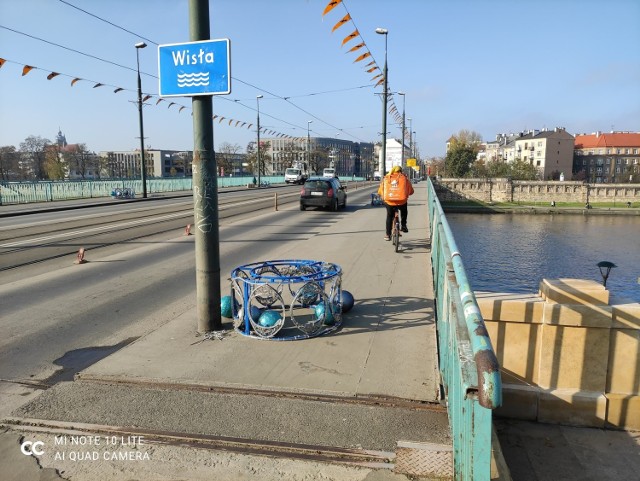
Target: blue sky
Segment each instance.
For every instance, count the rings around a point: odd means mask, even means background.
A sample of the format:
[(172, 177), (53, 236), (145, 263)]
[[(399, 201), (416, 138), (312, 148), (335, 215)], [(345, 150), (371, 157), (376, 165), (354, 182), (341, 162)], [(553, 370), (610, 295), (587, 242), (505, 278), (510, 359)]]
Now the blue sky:
[[(261, 126), (291, 136), (306, 136), (310, 124), (311, 135), (372, 142), (379, 140), (382, 127), (381, 87), (375, 88), (364, 66), (369, 60), (353, 63), (359, 52), (347, 53), (354, 41), (341, 48), (342, 39), (356, 27), (378, 66), (384, 65), (384, 36), (375, 34), (376, 26), (388, 29), (389, 88), (392, 92), (405, 91), (406, 113), (412, 125), (422, 157), (443, 156), (447, 138), (462, 129), (474, 130), (490, 141), (498, 133), (563, 126), (571, 133), (617, 130), (640, 132), (640, 3), (636, 0), (437, 0), (346, 0), (323, 17), (322, 13), (329, 0), (211, 0), (211, 37), (231, 39), (232, 93), (214, 98), (214, 114), (249, 123), (256, 123), (256, 95), (265, 96), (260, 100)], [(169, 99), (187, 108), (158, 103), (157, 45), (190, 41), (187, 0), (0, 0), (0, 57), (8, 61), (0, 69), (0, 146), (17, 145), (31, 134), (54, 140), (59, 127), (71, 143), (84, 143), (93, 151), (134, 149), (140, 145), (136, 98), (136, 43), (144, 39), (150, 46), (140, 52), (143, 92), (153, 95), (144, 112), (146, 145), (158, 149), (193, 149), (191, 98)], [(256, 137), (255, 126), (250, 130), (215, 120), (214, 127), (215, 148), (226, 142), (244, 147)], [(389, 136), (400, 137), (400, 128), (389, 115)], [(331, 29), (348, 11), (353, 19), (332, 33)], [(68, 5), (75, 6), (122, 28), (117, 28)], [(404, 98), (394, 95), (393, 101), (401, 113)], [(39, 67), (22, 77), (23, 65)], [(52, 70), (64, 74), (47, 81), (46, 77)], [(85, 79), (70, 87), (72, 77)], [(109, 85), (94, 89), (95, 81)], [(126, 89), (114, 95), (114, 86)]]

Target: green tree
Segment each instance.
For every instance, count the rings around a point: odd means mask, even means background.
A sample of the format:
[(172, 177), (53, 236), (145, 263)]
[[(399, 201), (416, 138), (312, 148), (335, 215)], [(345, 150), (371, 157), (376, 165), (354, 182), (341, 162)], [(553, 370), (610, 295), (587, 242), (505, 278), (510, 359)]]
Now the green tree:
[(18, 156), (16, 153), (16, 148), (13, 146), (2, 146), (0, 149), (0, 180), (6, 181), (17, 178), (19, 170)]
[(515, 180), (537, 180), (539, 177), (539, 173), (536, 167), (531, 164), (527, 161), (520, 159), (518, 159), (511, 164), (511, 178)]
[(445, 160), (446, 175), (453, 177), (463, 177), (467, 175), (471, 172), (471, 166), (476, 159), (479, 151), (481, 141), (481, 137), (478, 133), (466, 130), (461, 130), (449, 139), (449, 145)]
[(52, 144), (47, 146), (45, 153), (45, 160), (43, 166), (44, 177), (51, 180), (63, 180), (66, 176), (68, 172), (68, 165), (62, 152), (60, 146), (56, 144)]

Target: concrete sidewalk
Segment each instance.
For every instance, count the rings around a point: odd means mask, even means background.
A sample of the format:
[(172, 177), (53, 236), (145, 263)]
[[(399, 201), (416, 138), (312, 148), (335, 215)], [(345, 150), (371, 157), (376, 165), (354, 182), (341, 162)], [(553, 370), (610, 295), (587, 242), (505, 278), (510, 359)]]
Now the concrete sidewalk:
[[(202, 340), (195, 332), (197, 324), (195, 308), (80, 373), (73, 383), (60, 383), (17, 411), (10, 421), (17, 432), (33, 430), (50, 441), (59, 433), (105, 436), (115, 433), (146, 436), (144, 450), (153, 461), (139, 464), (104, 460), (83, 464), (54, 458), (71, 447), (53, 448), (39, 460), (41, 466), (64, 471), (74, 479), (94, 479), (97, 471), (101, 479), (146, 479), (179, 479), (186, 468), (189, 479), (271, 479), (283, 476), (287, 479), (317, 479), (317, 471), (339, 470), (321, 479), (402, 479), (421, 474), (448, 477), (451, 472), (451, 443), (446, 410), (438, 403), (439, 383), (425, 186), (418, 184), (409, 204), (409, 233), (402, 236), (401, 253), (395, 253), (392, 244), (383, 240), (384, 209), (367, 204), (351, 205), (338, 221), (304, 242), (290, 242), (273, 252), (273, 260), (302, 258), (333, 262), (343, 268), (342, 287), (355, 295), (355, 307), (343, 317), (343, 327), (330, 335), (305, 340), (281, 342), (251, 339), (233, 331), (229, 322), (221, 340)], [(234, 464), (240, 455), (249, 458), (250, 472)], [(199, 449), (214, 447), (217, 451), (204, 450), (208, 462), (194, 460)], [(415, 456), (426, 459), (428, 465), (415, 473)], [(223, 273), (222, 288), (229, 286), (228, 273)], [(165, 455), (179, 461), (167, 463)], [(267, 453), (274, 457), (254, 456)]]

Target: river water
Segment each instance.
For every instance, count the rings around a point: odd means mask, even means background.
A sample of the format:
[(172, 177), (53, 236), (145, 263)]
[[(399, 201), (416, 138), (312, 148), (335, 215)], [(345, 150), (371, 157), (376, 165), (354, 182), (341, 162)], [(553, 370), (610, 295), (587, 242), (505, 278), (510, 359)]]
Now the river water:
[(607, 287), (614, 296), (640, 302), (640, 216), (561, 215), (461, 214), (447, 213), (446, 216), (461, 254), (472, 288), (477, 291), (536, 293), (541, 279), (575, 278), (603, 281), (596, 263), (609, 260), (615, 264), (607, 281)]

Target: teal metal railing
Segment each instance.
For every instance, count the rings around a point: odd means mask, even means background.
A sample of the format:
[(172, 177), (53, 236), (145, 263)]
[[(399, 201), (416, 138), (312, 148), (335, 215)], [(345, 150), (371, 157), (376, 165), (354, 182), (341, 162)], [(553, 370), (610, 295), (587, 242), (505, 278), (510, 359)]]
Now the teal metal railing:
[(502, 392), (499, 365), (486, 330), (475, 296), (468, 281), (461, 257), (430, 178), (427, 186), (428, 194), (429, 218), (431, 224), (431, 248), (437, 323), (439, 355), (439, 364), (453, 440), (454, 479), (474, 481), (490, 480), (492, 433), (492, 410), (502, 404)]

